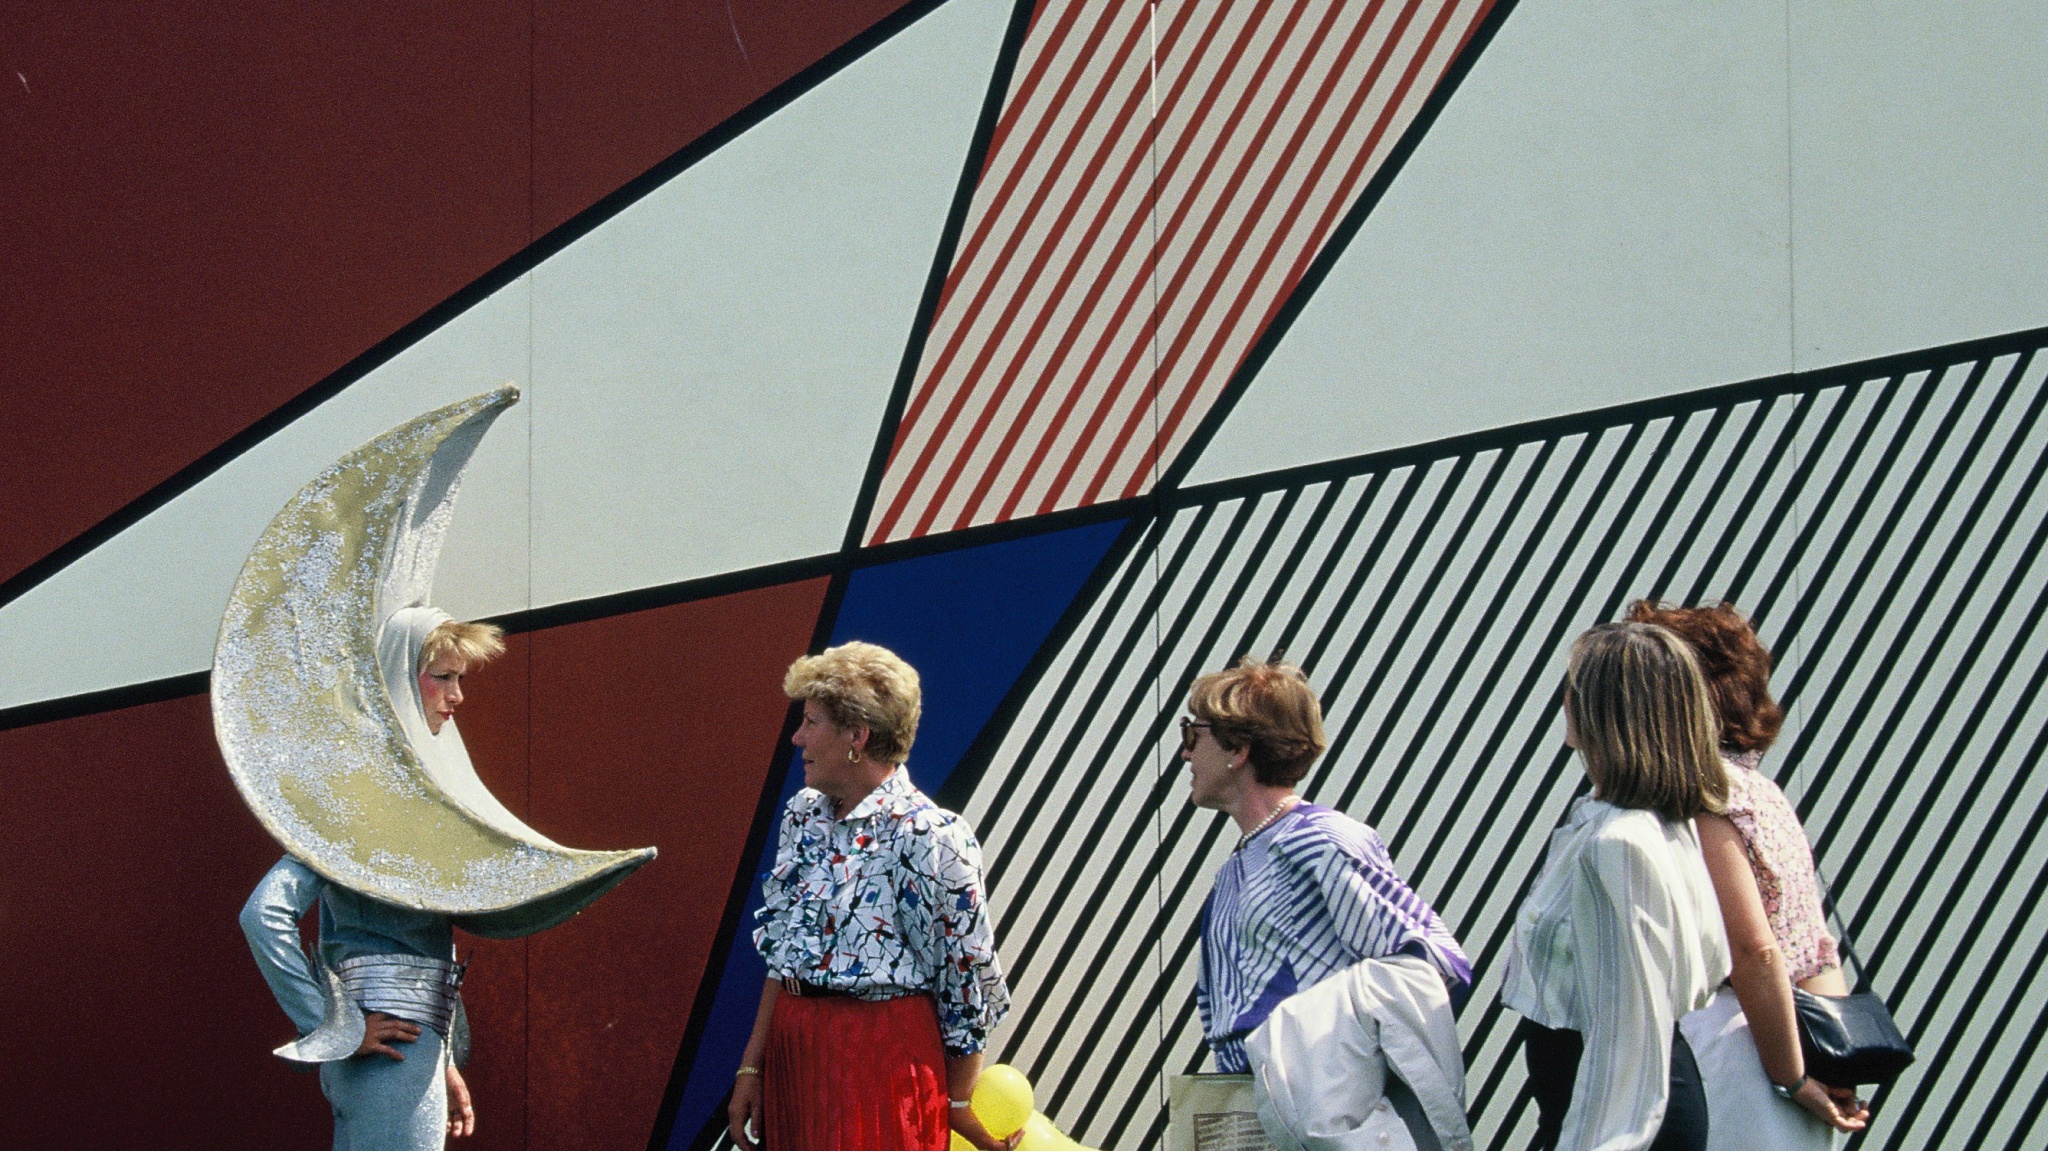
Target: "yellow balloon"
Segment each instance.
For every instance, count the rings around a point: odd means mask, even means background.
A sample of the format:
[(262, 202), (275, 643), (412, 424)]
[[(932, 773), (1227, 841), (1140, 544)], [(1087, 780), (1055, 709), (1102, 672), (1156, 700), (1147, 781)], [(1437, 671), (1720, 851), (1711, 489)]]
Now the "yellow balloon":
[(1017, 1147), (1022, 1152), (1068, 1152), (1085, 1148), (1060, 1131), (1044, 1113), (1034, 1111), (1023, 1125), (1023, 1136)]
[(950, 1135), (949, 1148), (954, 1152), (975, 1152), (976, 1146), (964, 1136), (957, 1131), (952, 1131)]
[(1034, 1111), (1035, 1103), (1031, 1083), (1020, 1071), (1006, 1064), (995, 1064), (983, 1069), (972, 1095), (973, 1110), (991, 1136), (998, 1140), (1004, 1140), (1024, 1126)]

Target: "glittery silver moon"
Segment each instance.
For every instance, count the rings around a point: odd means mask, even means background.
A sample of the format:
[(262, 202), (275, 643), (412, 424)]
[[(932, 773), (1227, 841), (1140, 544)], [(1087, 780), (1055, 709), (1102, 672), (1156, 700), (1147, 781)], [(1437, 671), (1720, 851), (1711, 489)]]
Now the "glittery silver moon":
[(520, 936), (567, 920), (655, 855), (654, 848), (606, 852), (565, 849), (497, 806), (465, 805), (430, 776), (404, 732), (378, 667), (379, 624), (400, 607), (425, 603), (464, 468), (485, 431), (520, 395), (509, 385), (415, 418), (349, 453), (305, 486), (266, 528), (234, 584), (217, 643), (210, 691), (217, 739), (236, 786), (261, 823), (288, 851), (329, 880), (392, 904), (451, 914), (465, 930), (498, 937)]

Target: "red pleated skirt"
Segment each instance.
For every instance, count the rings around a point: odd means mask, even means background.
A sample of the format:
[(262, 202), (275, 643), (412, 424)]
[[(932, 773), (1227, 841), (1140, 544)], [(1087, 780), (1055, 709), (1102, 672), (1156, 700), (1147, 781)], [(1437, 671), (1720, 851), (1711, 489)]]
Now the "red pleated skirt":
[(773, 1149), (945, 1149), (949, 1148), (948, 1086), (935, 1002), (923, 995), (871, 1002), (848, 997), (798, 997), (779, 995), (772, 1018), (763, 1073), (766, 1148)]

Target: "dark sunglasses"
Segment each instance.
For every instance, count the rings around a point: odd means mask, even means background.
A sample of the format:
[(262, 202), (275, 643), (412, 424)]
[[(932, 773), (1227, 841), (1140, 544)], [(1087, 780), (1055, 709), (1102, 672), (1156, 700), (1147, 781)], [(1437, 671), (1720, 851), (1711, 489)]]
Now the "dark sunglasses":
[(1208, 722), (1200, 722), (1188, 717), (1182, 717), (1179, 721), (1181, 736), (1181, 746), (1183, 751), (1192, 751), (1198, 742), (1200, 730), (1213, 730), (1215, 726)]

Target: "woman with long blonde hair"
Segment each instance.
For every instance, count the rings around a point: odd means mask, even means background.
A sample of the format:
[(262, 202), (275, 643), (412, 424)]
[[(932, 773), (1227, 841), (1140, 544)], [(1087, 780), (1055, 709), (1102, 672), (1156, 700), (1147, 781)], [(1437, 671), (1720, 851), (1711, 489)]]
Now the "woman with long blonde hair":
[(1601, 624), (1579, 637), (1573, 649), (1563, 692), (1566, 742), (1577, 751), (1592, 784), (1551, 839), (1544, 865), (1515, 918), (1501, 1000), (1525, 1018), (1518, 1031), (1539, 1109), (1538, 1148), (1705, 1148), (1707, 1136), (1706, 1101), (1692, 1054), (1676, 1027), (1679, 1018), (1706, 1005), (1731, 969), (1714, 888), (1703, 863), (1694, 817), (1723, 808), (1728, 789), (1716, 746), (1717, 721), (1706, 684), (1689, 646), (1670, 631), (1652, 624)]

